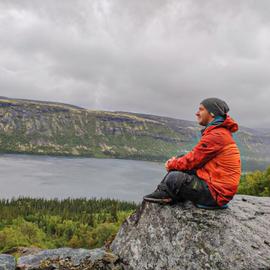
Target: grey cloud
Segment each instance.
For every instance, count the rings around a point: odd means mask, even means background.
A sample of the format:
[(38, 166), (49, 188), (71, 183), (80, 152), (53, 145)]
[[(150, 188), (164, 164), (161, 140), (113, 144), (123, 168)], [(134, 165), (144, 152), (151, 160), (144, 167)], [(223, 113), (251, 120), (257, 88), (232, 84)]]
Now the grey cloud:
[(253, 127), (266, 126), (270, 124), (267, 114), (270, 95), (270, 79), (268, 75), (270, 50), (269, 1), (212, 1), (164, 0), (132, 1), (125, 0), (105, 1), (101, 0), (91, 1), (21, 1), (0, 1), (1, 14), (0, 19), (0, 93), (7, 96), (67, 102), (91, 109), (121, 110), (163, 115), (192, 120), (199, 103), (204, 97), (215, 96), (225, 99), (231, 107), (231, 115), (243, 125)]

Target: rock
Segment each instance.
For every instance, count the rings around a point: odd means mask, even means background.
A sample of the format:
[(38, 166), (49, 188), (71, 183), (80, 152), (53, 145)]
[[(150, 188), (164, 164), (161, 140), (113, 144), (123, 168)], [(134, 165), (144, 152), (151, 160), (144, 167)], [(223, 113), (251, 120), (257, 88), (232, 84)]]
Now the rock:
[(198, 209), (190, 202), (171, 206), (154, 204), (144, 202), (138, 210), (124, 222), (117, 235), (110, 247), (113, 253), (117, 255), (128, 265), (128, 269), (140, 270), (149, 269), (162, 270), (199, 269), (243, 269), (247, 270), (270, 269), (270, 197), (258, 197), (237, 195), (231, 202), (228, 209), (222, 210), (210, 210)]
[(119, 260), (118, 256), (108, 252), (103, 249), (94, 249), (90, 250), (84, 249), (61, 248), (57, 249), (45, 250), (40, 252), (34, 255), (23, 256), (18, 259), (17, 269), (27, 270), (56, 269), (74, 269), (78, 270), (82, 269), (87, 270), (103, 269), (110, 270), (123, 270), (124, 268)]
[(0, 254), (0, 270), (15, 270), (16, 264), (15, 257), (14, 257), (10, 255), (4, 254)]
[(31, 254), (32, 255), (37, 253), (41, 251), (42, 251), (42, 249), (37, 247), (15, 247), (13, 248), (12, 248), (7, 251), (5, 251), (5, 254), (16, 255), (17, 257), (29, 255)]

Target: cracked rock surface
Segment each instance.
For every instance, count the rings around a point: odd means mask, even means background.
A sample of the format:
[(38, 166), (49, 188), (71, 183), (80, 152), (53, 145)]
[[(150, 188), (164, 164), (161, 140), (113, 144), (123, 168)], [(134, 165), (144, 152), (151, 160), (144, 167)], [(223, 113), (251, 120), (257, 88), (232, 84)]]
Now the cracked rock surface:
[(229, 205), (229, 208), (224, 210), (210, 210), (198, 209), (190, 202), (176, 204), (172, 206), (155, 204), (147, 202), (143, 202), (136, 212), (125, 221), (111, 245), (112, 252), (117, 255), (128, 265), (128, 269), (143, 270), (149, 269), (153, 270), (208, 269), (221, 269), (270, 270), (270, 198), (250, 196), (236, 195)]

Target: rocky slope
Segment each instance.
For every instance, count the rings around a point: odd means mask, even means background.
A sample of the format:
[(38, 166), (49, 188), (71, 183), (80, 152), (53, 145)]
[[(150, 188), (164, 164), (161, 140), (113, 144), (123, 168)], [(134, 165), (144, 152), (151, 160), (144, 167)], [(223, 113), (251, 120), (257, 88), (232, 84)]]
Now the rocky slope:
[[(87, 156), (164, 161), (171, 156), (189, 151), (200, 138), (200, 127), (194, 122), (150, 115), (121, 112), (92, 111), (66, 104), (5, 98), (0, 96), (0, 152), (11, 153), (25, 153), (59, 155)], [(256, 168), (264, 169), (270, 162), (270, 134), (264, 130), (256, 131), (241, 127), (236, 139), (241, 150), (244, 170), (252, 170)]]

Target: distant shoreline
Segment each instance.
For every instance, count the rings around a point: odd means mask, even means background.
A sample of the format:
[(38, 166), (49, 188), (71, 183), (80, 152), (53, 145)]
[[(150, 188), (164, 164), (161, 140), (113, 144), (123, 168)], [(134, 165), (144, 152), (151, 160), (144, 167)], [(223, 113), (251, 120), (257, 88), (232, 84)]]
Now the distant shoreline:
[(30, 156), (45, 157), (49, 157), (53, 158), (54, 157), (59, 158), (78, 159), (89, 159), (87, 158), (100, 160), (104, 159), (109, 160), (119, 160), (138, 161), (144, 162), (159, 163), (165, 163), (162, 161), (153, 160), (135, 159), (127, 158), (123, 158), (117, 157), (119, 158), (109, 157), (99, 157), (83, 155), (75, 155), (55, 154), (31, 153), (13, 152), (0, 152), (0, 157), (3, 156), (16, 156), (14, 155), (23, 156)]

